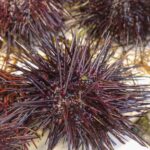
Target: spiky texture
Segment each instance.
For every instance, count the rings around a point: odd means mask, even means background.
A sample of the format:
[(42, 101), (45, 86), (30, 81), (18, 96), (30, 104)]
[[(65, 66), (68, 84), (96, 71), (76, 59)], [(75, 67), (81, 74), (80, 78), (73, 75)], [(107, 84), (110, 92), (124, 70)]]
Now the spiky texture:
[[(1, 49), (6, 55), (4, 62), (6, 65), (10, 59), (10, 55), (16, 53), (19, 55), (22, 53), (21, 49), (19, 48), (17, 43), (20, 42), (26, 44), (28, 44), (27, 43), (32, 45), (32, 42), (35, 42), (35, 36), (38, 32), (38, 35), (45, 34), (49, 32), (52, 32), (56, 34), (62, 29), (64, 28), (64, 26), (63, 19), (66, 14), (63, 7), (63, 2), (64, 4), (65, 0), (0, 0), (0, 38), (2, 38), (3, 43), (2, 41), (3, 46)], [(4, 64), (1, 68), (5, 69), (6, 67)]]
[(30, 131), (26, 128), (20, 127), (17, 128), (16, 126), (14, 129), (14, 126), (9, 124), (5, 124), (5, 126), (1, 126), (0, 129), (0, 149), (3, 150), (26, 150), (28, 149), (27, 144), (30, 141), (34, 138), (33, 136), (28, 134), (29, 132)]
[[(89, 35), (93, 37), (96, 37), (101, 38), (107, 36), (108, 34), (113, 37), (112, 38), (113, 40), (118, 42), (122, 44), (137, 43), (137, 42), (146, 41), (148, 35), (149, 37), (150, 33), (150, 1), (146, 0), (83, 0), (82, 2), (78, 2), (75, 10), (79, 10), (79, 13), (75, 14), (76, 19), (78, 20), (81, 26), (82, 27), (86, 27)], [(78, 25), (77, 21), (75, 24)]]
[(0, 29), (1, 35), (10, 34), (12, 37), (12, 35), (16, 37), (17, 35), (25, 37), (26, 34), (26, 38), (31, 38), (32, 34), (32, 33), (40, 31), (51, 30), (49, 31), (55, 32), (63, 26), (63, 8), (62, 4), (63, 0), (14, 0), (0, 0)]
[[(108, 50), (109, 48), (109, 42), (103, 47), (96, 49), (92, 47), (90, 42), (86, 44), (80, 40), (76, 40), (75, 36), (71, 44), (66, 39), (62, 39), (47, 40), (49, 46), (45, 45), (41, 51), (41, 52), (33, 50), (32, 52), (26, 50), (20, 59), (18, 58), (22, 66), (13, 66), (17, 69), (15, 70), (23, 72), (19, 75), (11, 75), (11, 81), (1, 76), (2, 82), (2, 92), (0, 93), (0, 97), (4, 97), (5, 91), (11, 100), (11, 95), (15, 94), (14, 102), (10, 104), (9, 108), (6, 109), (7, 115), (2, 112), (0, 119), (0, 124), (2, 125), (9, 122), (17, 122), (19, 127), (21, 125), (33, 128), (31, 129), (43, 128), (44, 130), (49, 129), (48, 142), (48, 149), (52, 150), (59, 141), (63, 138), (68, 142), (68, 150), (76, 149), (77, 150), (81, 147), (86, 150), (90, 148), (100, 150), (113, 150), (112, 138), (108, 135), (110, 134), (117, 138), (120, 142), (125, 143), (123, 136), (127, 136), (135, 140), (144, 145), (142, 141), (132, 130), (134, 127), (125, 114), (129, 112), (137, 112), (142, 113), (148, 103), (142, 101), (146, 98), (147, 93), (142, 86), (131, 85), (124, 82), (132, 79), (130, 72), (126, 71), (129, 69), (122, 66), (122, 61), (118, 61), (115, 63), (110, 64), (109, 60), (112, 55)], [(12, 85), (18, 85), (16, 86), (10, 86)]]
[[(19, 88), (21, 84), (23, 84), (22, 79), (18, 77), (13, 76), (9, 73), (6, 72), (2, 70), (0, 72), (0, 93), (3, 93), (0, 98), (0, 112), (6, 114), (7, 114), (7, 110), (10, 108), (11, 104), (15, 102), (16, 101), (17, 93), (13, 91), (10, 90), (14, 88), (17, 89), (18, 86)], [(16, 81), (20, 81), (21, 82), (16, 82)]]
[[(34, 139), (37, 138), (36, 134), (32, 132), (31, 131), (29, 128), (25, 127), (22, 126), (22, 122), (17, 122), (16, 123), (15, 118), (12, 123), (4, 120), (0, 126), (0, 149), (5, 150), (27, 150), (28, 148), (28, 142), (30, 142)], [(22, 82), (23, 85), (22, 79), (14, 76), (2, 70), (0, 72), (0, 113), (3, 117), (6, 117), (10, 112), (12, 104), (16, 102), (17, 99), (16, 98), (18, 93), (14, 91), (11, 91), (11, 89), (16, 89), (16, 91), (18, 86), (19, 88)], [(21, 82), (16, 82), (16, 81), (20, 81)], [(11, 117), (13, 117), (12, 115)]]

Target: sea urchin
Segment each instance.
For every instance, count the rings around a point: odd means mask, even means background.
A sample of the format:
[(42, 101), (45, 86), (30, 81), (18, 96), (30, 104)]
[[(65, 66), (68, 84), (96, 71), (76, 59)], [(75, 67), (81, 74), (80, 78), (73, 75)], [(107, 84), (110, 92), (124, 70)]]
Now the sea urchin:
[[(86, 150), (92, 149), (103, 150), (113, 150), (113, 141), (110, 134), (117, 138), (120, 142), (124, 143), (124, 136), (127, 136), (135, 140), (144, 145), (144, 143), (133, 131), (134, 125), (130, 122), (125, 114), (129, 112), (142, 112), (147, 103), (142, 103), (146, 96), (146, 91), (140, 92), (142, 87), (125, 83), (125, 80), (129, 80), (132, 78), (127, 68), (123, 67), (121, 60), (111, 64), (109, 61), (111, 55), (108, 51), (109, 43), (107, 49), (105, 44), (105, 46), (95, 50), (92, 47), (89, 43), (84, 44), (83, 40), (77, 40), (75, 36), (70, 45), (66, 39), (62, 40), (56, 39), (53, 42), (49, 40), (49, 47), (42, 48), (42, 53), (37, 51), (26, 51), (19, 60), (22, 66), (14, 66), (17, 71), (21, 71), (21, 75), (12, 75), (11, 83), (18, 86), (3, 86), (5, 92), (15, 93), (15, 100), (7, 109), (7, 116), (2, 112), (0, 119), (0, 124), (4, 125), (9, 122), (14, 123), (12, 122), (18, 123), (18, 126), (25, 126), (33, 129), (42, 128), (45, 130), (49, 128), (48, 143), (48, 149), (52, 150), (61, 139), (65, 139), (68, 144), (68, 150), (76, 149), (77, 150), (81, 147)], [(3, 84), (8, 83), (8, 79), (2, 79)], [(1, 92), (0, 97), (3, 97), (3, 92)]]
[(62, 4), (63, 6), (63, 0), (14, 0), (10, 0), (12, 1), (6, 0), (0, 0), (0, 28), (1, 36), (10, 33), (10, 35), (14, 35), (15, 33), (15, 36), (19, 35), (19, 37), (24, 36), (22, 37), (28, 36), (25, 38), (28, 38), (34, 31), (35, 33), (34, 29), (36, 29), (36, 33), (38, 31), (48, 30), (52, 32), (54, 32), (58, 31), (58, 29), (62, 28), (63, 24), (63, 9)]
[(148, 35), (149, 37), (150, 33), (150, 1), (148, 0), (87, 0), (89, 1), (85, 0), (81, 2), (78, 2), (76, 7), (75, 10), (78, 10), (77, 16), (75, 12), (75, 16), (77, 20), (78, 20), (81, 26), (82, 27), (86, 27), (90, 36), (95, 37), (101, 38), (106, 36), (109, 34), (111, 35), (113, 40), (118, 42), (127, 44), (131, 43), (135, 43), (138, 41), (146, 41)]

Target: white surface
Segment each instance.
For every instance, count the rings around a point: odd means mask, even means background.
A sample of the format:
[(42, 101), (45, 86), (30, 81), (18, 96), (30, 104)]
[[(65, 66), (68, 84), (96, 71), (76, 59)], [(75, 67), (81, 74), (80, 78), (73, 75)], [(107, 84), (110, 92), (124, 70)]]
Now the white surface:
[(130, 140), (130, 141), (123, 145), (117, 146), (115, 150), (150, 150), (150, 148), (143, 147), (139, 145), (139, 144), (132, 140)]

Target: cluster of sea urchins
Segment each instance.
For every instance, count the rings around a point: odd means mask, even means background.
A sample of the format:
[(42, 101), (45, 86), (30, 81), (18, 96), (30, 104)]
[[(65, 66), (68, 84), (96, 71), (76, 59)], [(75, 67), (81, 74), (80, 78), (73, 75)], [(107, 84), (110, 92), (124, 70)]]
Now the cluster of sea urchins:
[(32, 35), (33, 31), (34, 33), (42, 30), (43, 31), (50, 31), (54, 32), (59, 30), (63, 25), (63, 15), (64, 13), (62, 5), (63, 5), (63, 0), (14, 0), (0, 0), (0, 28), (1, 36), (5, 36), (5, 34), (8, 34), (17, 36), (17, 35), (25, 37), (26, 34), (27, 38), (28, 38)]
[[(133, 131), (134, 125), (130, 122), (125, 114), (129, 112), (137, 112), (142, 113), (147, 103), (142, 101), (146, 98), (147, 94), (144, 88), (138, 86), (125, 83), (125, 81), (133, 78), (128, 72), (128, 68), (123, 68), (121, 59), (114, 63), (110, 64), (109, 60), (111, 55), (106, 46), (95, 49), (89, 44), (82, 42), (85, 40), (78, 40), (74, 37), (72, 42), (70, 45), (65, 38), (65, 40), (59, 40), (49, 41), (50, 48), (45, 47), (40, 53), (37, 51), (25, 51), (25, 52), (20, 59), (21, 66), (13, 66), (18, 71), (22, 72), (19, 74), (10, 74), (9, 79), (3, 71), (0, 75), (1, 81), (1, 92), (0, 90), (1, 103), (6, 102), (9, 104), (1, 113), (0, 120), (0, 126), (11, 123), (17, 127), (24, 126), (36, 130), (40, 128), (44, 129), (44, 131), (49, 128), (48, 143), (48, 149), (52, 150), (61, 139), (64, 139), (68, 144), (68, 150), (77, 150), (81, 147), (85, 150), (93, 149), (102, 150), (113, 150), (113, 140), (111, 136), (117, 138), (120, 142), (124, 143), (124, 136), (129, 137), (144, 145), (144, 143)], [(1, 136), (0, 145), (3, 144)], [(2, 149), (7, 150), (7, 145)], [(8, 98), (4, 100), (5, 96)]]
[(80, 2), (78, 1), (77, 5), (74, 9), (79, 11), (75, 13), (76, 18), (79, 22), (81, 26), (82, 27), (86, 27), (88, 32), (88, 35), (94, 37), (100, 38), (105, 37), (109, 34), (112, 38), (113, 40), (123, 44), (135, 43), (137, 42), (146, 41), (147, 38), (150, 34), (150, 1), (148, 0), (84, 0)]

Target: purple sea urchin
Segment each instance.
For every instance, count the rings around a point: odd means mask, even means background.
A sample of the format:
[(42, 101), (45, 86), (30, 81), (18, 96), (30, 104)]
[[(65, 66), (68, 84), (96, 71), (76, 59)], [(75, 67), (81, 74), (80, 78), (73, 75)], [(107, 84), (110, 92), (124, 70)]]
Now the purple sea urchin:
[(0, 36), (2, 44), (1, 51), (5, 53), (6, 53), (6, 57), (4, 61), (5, 65), (9, 60), (10, 59), (10, 55), (15, 53), (19, 55), (22, 51), (20, 47), (19, 48), (17, 43), (18, 41), (25, 44), (32, 44), (32, 42), (35, 42), (35, 36), (38, 32), (41, 35), (51, 32), (57, 34), (60, 30), (64, 28), (64, 16), (66, 16), (66, 12), (64, 10), (63, 6), (64, 0), (0, 0)]
[(9, 73), (6, 72), (2, 70), (0, 72), (0, 95), (2, 92), (2, 95), (0, 97), (0, 113), (7, 114), (7, 109), (9, 109), (11, 105), (11, 104), (15, 102), (17, 96), (17, 92), (11, 91), (11, 88), (15, 88), (17, 91), (17, 88), (19, 88), (21, 84), (24, 84), (23, 81), (24, 80), (18, 77), (13, 76)]
[(88, 0), (90, 1), (85, 0), (84, 2), (78, 3), (78, 7), (77, 8), (80, 12), (80, 13), (76, 15), (77, 21), (78, 19), (81, 26), (82, 27), (87, 27), (88, 33), (91, 36), (97, 37), (99, 38), (107, 36), (107, 33), (111, 35), (113, 40), (118, 42), (127, 44), (139, 41), (145, 41), (148, 35), (149, 37), (150, 33), (150, 1), (146, 0), (93, 0)]
[[(83, 40), (78, 40), (74, 37), (71, 44), (68, 43), (66, 39), (60, 41), (59, 39), (46, 41), (49, 43), (41, 50), (45, 55), (42, 54), (37, 51), (25, 51), (21, 58), (18, 58), (22, 65), (21, 67), (15, 66), (16, 70), (23, 73), (19, 75), (11, 75), (14, 77), (9, 82), (17, 86), (18, 87), (8, 85), (4, 87), (8, 94), (11, 92), (17, 95), (14, 101), (7, 110), (7, 115), (1, 114), (0, 121), (0, 125), (10, 122), (16, 122), (18, 126), (22, 125), (27, 127), (49, 129), (48, 142), (48, 149), (52, 150), (59, 141), (63, 138), (67, 141), (69, 150), (78, 149), (81, 147), (86, 150), (90, 148), (100, 150), (113, 150), (112, 138), (108, 135), (111, 134), (121, 142), (124, 143), (123, 136), (127, 136), (135, 140), (144, 145), (144, 143), (132, 130), (134, 127), (125, 114), (129, 112), (137, 112), (142, 113), (147, 103), (142, 101), (146, 98), (147, 93), (142, 86), (131, 85), (123, 82), (132, 78), (131, 75), (126, 73), (128, 69), (122, 66), (122, 61), (118, 61), (115, 63), (110, 64), (109, 60), (112, 55), (108, 50), (109, 48), (109, 43), (100, 49), (95, 49), (89, 44), (80, 44)], [(2, 81), (4, 85), (8, 83), (8, 79)], [(1, 92), (0, 97), (3, 97), (3, 92)]]
[(1, 126), (0, 129), (0, 149), (3, 150), (26, 150), (28, 149), (27, 144), (29, 142), (33, 139), (36, 138), (30, 134), (29, 135), (30, 131), (26, 128), (20, 127), (17, 128), (16, 126), (15, 129), (12, 125), (8, 124), (5, 124), (5, 126)]
[(18, 34), (23, 36), (28, 35), (34, 32), (34, 29), (41, 30), (49, 29), (49, 30), (54, 32), (61, 28), (63, 25), (63, 13), (62, 0), (16, 0), (10, 0), (12, 1), (6, 0), (0, 0), (0, 31), (5, 34), (9, 32), (11, 35), (15, 34), (15, 37)]

